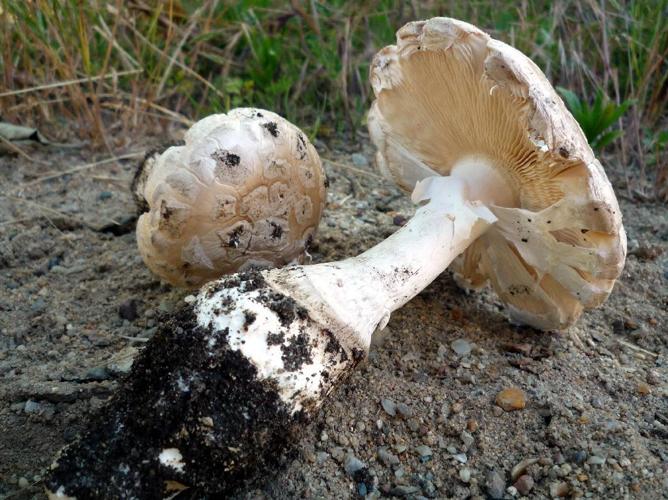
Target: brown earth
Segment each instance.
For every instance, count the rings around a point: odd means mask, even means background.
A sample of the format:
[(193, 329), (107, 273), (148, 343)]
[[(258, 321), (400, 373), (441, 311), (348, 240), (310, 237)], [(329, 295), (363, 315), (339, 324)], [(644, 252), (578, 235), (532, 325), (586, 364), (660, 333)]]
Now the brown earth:
[[(508, 324), (503, 308), (491, 291), (468, 295), (459, 289), (447, 272), (399, 312), (379, 335), (369, 358), (327, 404), (318, 418), (307, 427), (294, 452), (285, 453), (283, 470), (267, 471), (268, 481), (238, 493), (239, 498), (348, 498), (362, 495), (446, 498), (520, 497), (518, 489), (531, 497), (668, 498), (668, 212), (665, 205), (635, 202), (620, 196), (631, 251), (624, 272), (606, 305), (585, 314), (568, 333), (545, 333)], [(48, 179), (42, 177), (95, 160), (86, 151), (25, 148), (41, 164), (21, 157), (0, 156), (0, 251), (0, 498), (43, 498), (41, 481), (57, 450), (74, 439), (88, 418), (114, 390), (133, 356), (154, 331), (162, 313), (172, 311), (189, 292), (162, 286), (143, 265), (136, 249), (134, 233), (135, 208), (128, 189), (136, 160), (107, 164)], [(312, 257), (317, 262), (357, 254), (393, 232), (413, 211), (407, 197), (372, 171), (372, 149), (363, 141), (330, 149), (320, 144), (330, 180), (329, 200)], [(500, 391), (517, 387), (526, 406), (507, 412), (495, 404)], [(527, 459), (517, 486), (513, 488), (512, 468)]]

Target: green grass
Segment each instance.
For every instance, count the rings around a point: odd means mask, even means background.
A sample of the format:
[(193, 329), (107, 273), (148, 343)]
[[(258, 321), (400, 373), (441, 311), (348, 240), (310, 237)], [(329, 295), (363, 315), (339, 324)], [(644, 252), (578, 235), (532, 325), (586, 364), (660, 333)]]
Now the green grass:
[(569, 103), (582, 106), (579, 118), (584, 128), (592, 125), (584, 111), (609, 110), (605, 128), (593, 139), (595, 148), (618, 153), (621, 163), (635, 167), (630, 177), (640, 185), (663, 167), (666, 155), (656, 151), (667, 122), (668, 84), (668, 0), (580, 0), (518, 2), (510, 0), (415, 2), (396, 0), (348, 0), (279, 2), (274, 0), (209, 1), (87, 0), (0, 0), (0, 94), (50, 83), (83, 79), (79, 83), (0, 98), (0, 112), (4, 119), (29, 124), (63, 122), (79, 124), (74, 129), (79, 136), (101, 146), (109, 139), (109, 129), (131, 132), (147, 121), (185, 121), (241, 105), (270, 108), (300, 125), (312, 135), (325, 138), (364, 129), (365, 114), (372, 97), (367, 80), (370, 61), (376, 51), (394, 41), (394, 32), (407, 21), (443, 14), (469, 21), (530, 55), (554, 84), (568, 89)]
[(582, 100), (573, 92), (562, 87), (556, 87), (573, 115), (579, 123), (592, 148), (599, 150), (610, 144), (623, 134), (623, 130), (610, 130), (618, 121), (632, 104), (633, 100), (626, 100), (620, 104), (616, 104), (603, 94), (602, 90), (598, 89), (592, 104)]

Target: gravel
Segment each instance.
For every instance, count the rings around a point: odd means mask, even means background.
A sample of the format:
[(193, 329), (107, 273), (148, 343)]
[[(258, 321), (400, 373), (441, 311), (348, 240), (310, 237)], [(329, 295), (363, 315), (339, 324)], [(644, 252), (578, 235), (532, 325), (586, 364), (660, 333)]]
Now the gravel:
[(465, 339), (457, 339), (451, 343), (451, 347), (456, 354), (462, 357), (468, 356), (471, 352), (472, 348), (470, 342)]
[(362, 469), (366, 468), (366, 465), (360, 460), (352, 454), (348, 454), (345, 459), (344, 468), (347, 474), (351, 476)]
[(394, 466), (399, 464), (400, 462), (399, 458), (395, 455), (388, 451), (386, 447), (378, 447), (378, 458), (387, 466)]
[(382, 407), (385, 412), (389, 415), (393, 417), (396, 416), (397, 408), (397, 406), (395, 402), (389, 399), (382, 399), (381, 402)]
[[(395, 313), (372, 353), (330, 398), (314, 421), (304, 424), (295, 448), (302, 453), (286, 454), (285, 467), (266, 473), (267, 480), (236, 493), (231, 499), (351, 498), (365, 491), (371, 499), (396, 493), (411, 497), (484, 499), (488, 494), (487, 471), (495, 470), (504, 483), (503, 497), (510, 498), (509, 486), (522, 495), (522, 481), (533, 481), (529, 498), (550, 498), (553, 483), (568, 483), (568, 495), (595, 498), (660, 498), (668, 488), (665, 398), (668, 379), (668, 280), (662, 275), (668, 267), (668, 213), (664, 205), (619, 199), (629, 234), (665, 251), (653, 261), (629, 255), (622, 278), (605, 304), (584, 314), (576, 326), (560, 334), (511, 325), (498, 297), (487, 288), (466, 294), (457, 286), (449, 270), (443, 273), (422, 294)], [(129, 371), (132, 361), (165, 314), (177, 309), (191, 292), (173, 289), (156, 280), (138, 257), (133, 230), (117, 235), (97, 231), (48, 214), (50, 222), (0, 197), (0, 494), (15, 498), (43, 498), (42, 485), (32, 478), (45, 475), (56, 451), (72, 440)], [(410, 219), (414, 209), (405, 193), (372, 175), (373, 150), (362, 140), (331, 145), (323, 155), (339, 163), (335, 166), (325, 162), (330, 185), (325, 214), (311, 253), (315, 263), (357, 254), (398, 229), (397, 223)], [(99, 185), (89, 176), (76, 174), (32, 186), (24, 195), (56, 210), (66, 201), (93, 228), (101, 219), (128, 220), (134, 209), (127, 188), (120, 183)], [(104, 158), (104, 154), (30, 148), (30, 156), (50, 162), (48, 167), (0, 155), (0, 192), (54, 170)], [(498, 392), (515, 386), (525, 393), (524, 409), (507, 412), (495, 403)], [(130, 183), (134, 162), (121, 162), (98, 172)], [(367, 176), (349, 169), (355, 152), (369, 160)], [(119, 305), (134, 298), (138, 316), (132, 320), (119, 316)], [(85, 380), (91, 368), (106, 368), (112, 376), (103, 380)], [(348, 455), (367, 465), (350, 476), (344, 468)], [(529, 458), (539, 459), (511, 479), (512, 467)], [(451, 344), (459, 339), (469, 343), (470, 353), (460, 356)], [(414, 450), (424, 445), (434, 452), (427, 462)], [(27, 400), (41, 405), (36, 414), (24, 411)], [(114, 195), (101, 203), (97, 195), (104, 188)], [(382, 399), (394, 402), (394, 416), (385, 409)], [(606, 460), (601, 465), (587, 463), (592, 455)], [(381, 459), (381, 447), (395, 458)], [(21, 476), (28, 482), (24, 490), (17, 485)], [(396, 402), (401, 401), (409, 410), (402, 414)], [(3, 224), (12, 218), (26, 222)], [(642, 381), (651, 388), (643, 395)]]
[(505, 482), (501, 475), (494, 469), (487, 474), (486, 479), (486, 490), (489, 497), (495, 500), (502, 499), (504, 495), (506, 487)]
[(515, 387), (511, 387), (503, 390), (497, 394), (496, 403), (499, 407), (508, 412), (523, 409), (526, 405), (526, 394), (520, 389)]
[(513, 485), (515, 488), (521, 495), (526, 496), (530, 493), (534, 486), (534, 479), (529, 475), (523, 474), (525, 475), (521, 475)]
[(606, 460), (606, 458), (599, 456), (595, 455), (591, 455), (587, 460), (588, 465), (601, 465), (605, 464)]

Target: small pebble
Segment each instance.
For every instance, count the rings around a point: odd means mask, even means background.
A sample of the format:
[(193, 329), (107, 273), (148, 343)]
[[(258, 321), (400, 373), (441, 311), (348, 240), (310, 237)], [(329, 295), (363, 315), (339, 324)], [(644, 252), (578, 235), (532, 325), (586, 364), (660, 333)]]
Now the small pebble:
[(493, 470), (487, 474), (486, 481), (486, 489), (488, 494), (491, 499), (497, 500), (502, 499), (504, 495), (506, 487), (505, 482), (501, 475), (497, 471)]
[(31, 400), (27, 400), (23, 408), (25, 413), (31, 414), (35, 414), (39, 413), (42, 409), (42, 405), (41, 405), (37, 402)]
[(603, 409), (605, 406), (605, 404), (602, 398), (598, 397), (594, 397), (591, 399), (591, 403), (592, 407), (599, 409)]
[(390, 494), (396, 496), (401, 497), (412, 496), (420, 491), (420, 488), (415, 486), (402, 485), (398, 485), (390, 490)]
[(465, 339), (457, 339), (451, 343), (451, 347), (455, 353), (462, 357), (469, 355), (471, 352), (471, 344)]
[(362, 470), (367, 466), (365, 464), (352, 454), (348, 454), (345, 459), (344, 468), (347, 474), (352, 476), (356, 472)]
[(104, 367), (94, 367), (87, 371), (84, 378), (88, 380), (97, 381), (102, 381), (110, 379), (111, 375), (109, 371)]
[(20, 477), (18, 481), (18, 484), (19, 488), (23, 489), (27, 489), (29, 486), (29, 481), (24, 477)]
[(323, 464), (328, 460), (330, 456), (327, 452), (320, 451), (316, 453), (316, 461), (318, 465), (322, 465)]
[(389, 399), (382, 399), (381, 401), (381, 405), (386, 413), (391, 416), (396, 416), (396, 414), (397, 406), (395, 402)]
[(584, 463), (587, 458), (587, 454), (584, 450), (579, 450), (572, 454), (572, 461), (576, 464), (580, 465)]
[(405, 418), (409, 418), (413, 416), (413, 412), (411, 408), (407, 405), (404, 403), (397, 403), (396, 408), (401, 415)]
[(637, 390), (639, 394), (644, 395), (642, 396), (647, 395), (651, 393), (651, 389), (649, 385), (645, 382), (640, 382), (637, 386)]
[(441, 417), (445, 420), (447, 420), (451, 413), (451, 408), (449, 403), (448, 402), (444, 402), (441, 407), (440, 414), (441, 412)]
[(406, 451), (407, 450), (407, 446), (403, 444), (399, 443), (400, 444), (395, 444), (393, 447), (396, 453), (400, 454)]
[(520, 388), (510, 387), (499, 392), (496, 398), (496, 404), (504, 410), (508, 412), (523, 409), (526, 405), (526, 397), (524, 392)]
[(366, 157), (362, 154), (358, 153), (353, 153), (351, 156), (352, 161), (355, 166), (360, 167), (364, 167), (368, 166), (368, 161)]
[(137, 299), (129, 299), (119, 305), (118, 311), (119, 317), (126, 320), (130, 321), (134, 321), (138, 316), (137, 305)]
[(596, 455), (592, 455), (587, 461), (588, 464), (593, 465), (601, 465), (605, 464), (606, 460), (604, 457), (601, 457)]
[(384, 447), (378, 447), (378, 456), (381, 461), (387, 466), (399, 465), (400, 461), (399, 458), (395, 455), (391, 453)]
[(521, 495), (526, 496), (528, 495), (534, 486), (534, 481), (532, 477), (526, 474), (520, 476), (514, 484), (514, 486)]
[(41, 313), (46, 309), (47, 305), (45, 301), (41, 298), (37, 298), (31, 305), (30, 308), (32, 312), (36, 315)]
[(343, 448), (339, 447), (334, 447), (329, 450), (330, 455), (337, 461), (337, 462), (342, 463), (344, 459), (345, 455)]
[(471, 473), (470, 469), (467, 468), (463, 468), (459, 470), (459, 477), (462, 482), (467, 483), (470, 481), (471, 477)]
[(396, 226), (400, 226), (400, 227), (405, 225), (407, 221), (407, 219), (404, 215), (398, 214), (393, 217), (393, 224)]
[(430, 457), (433, 456), (433, 452), (432, 452), (431, 448), (425, 445), (423, 445), (416, 447), (416, 451), (418, 455), (422, 458)]
[(466, 431), (462, 431), (460, 435), (460, 439), (461, 439), (465, 449), (467, 450), (474, 444), (475, 440), (473, 436), (467, 432)]
[(567, 482), (555, 482), (550, 484), (550, 495), (554, 498), (564, 497), (568, 495), (570, 491), (570, 488)]
[(659, 385), (661, 380), (658, 372), (654, 370), (649, 370), (646, 375), (646, 382), (652, 385)]
[(572, 468), (570, 464), (566, 463), (565, 463), (560, 466), (558, 474), (561, 477), (565, 477), (572, 472)]
[(463, 464), (466, 464), (468, 460), (468, 458), (466, 454), (462, 453), (458, 454), (453, 455), (453, 458), (457, 461)]

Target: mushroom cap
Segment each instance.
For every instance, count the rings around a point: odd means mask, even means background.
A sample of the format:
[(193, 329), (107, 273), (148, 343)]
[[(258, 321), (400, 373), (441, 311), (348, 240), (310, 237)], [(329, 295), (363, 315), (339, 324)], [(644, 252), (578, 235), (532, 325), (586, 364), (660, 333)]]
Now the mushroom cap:
[(376, 158), (379, 169), (406, 190), (412, 190), (417, 181), (433, 175), (448, 175), (456, 165), (458, 174), (477, 163), (491, 167), (511, 190), (506, 202), (488, 205), (499, 221), (473, 244), (451, 265), (459, 284), (476, 289), (488, 281), (508, 307), (512, 321), (544, 329), (563, 329), (574, 323), (584, 309), (596, 306), (606, 299), (623, 267), (626, 251), (626, 238), (616, 197), (603, 169), (580, 128), (540, 69), (524, 54), (467, 23), (446, 17), (408, 23), (397, 32), (397, 44), (383, 48), (374, 58), (369, 76), (376, 97), (368, 117), (370, 135), (378, 150)]
[(148, 157), (136, 180), (136, 190), (139, 198), (146, 200), (149, 210), (140, 216), (137, 225), (137, 239), (139, 250), (146, 265), (161, 278), (176, 286), (195, 287), (226, 274), (244, 270), (250, 267), (273, 267), (301, 261), (316, 231), (325, 202), (325, 175), (317, 152), (301, 130), (273, 112), (250, 108), (237, 108), (226, 114), (211, 115), (194, 124), (185, 134), (185, 145), (169, 148), (161, 154)]

